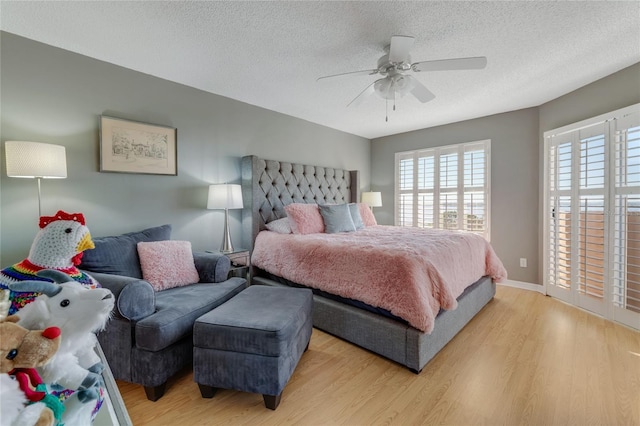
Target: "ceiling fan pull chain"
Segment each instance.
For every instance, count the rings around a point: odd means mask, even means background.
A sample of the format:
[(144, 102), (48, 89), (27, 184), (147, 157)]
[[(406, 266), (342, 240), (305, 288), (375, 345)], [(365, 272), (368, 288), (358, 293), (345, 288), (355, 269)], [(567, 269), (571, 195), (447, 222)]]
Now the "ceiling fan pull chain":
[(386, 116), (385, 117), (385, 121), (388, 122), (388, 99), (385, 99), (385, 105), (386, 107), (385, 112)]

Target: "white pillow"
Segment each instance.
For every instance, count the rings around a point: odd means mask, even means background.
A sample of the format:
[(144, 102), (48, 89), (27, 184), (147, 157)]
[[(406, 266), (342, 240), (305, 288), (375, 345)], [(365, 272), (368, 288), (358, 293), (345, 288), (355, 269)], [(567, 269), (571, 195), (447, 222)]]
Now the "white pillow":
[(270, 231), (282, 234), (291, 234), (292, 230), (290, 224), (289, 217), (279, 219), (269, 222), (264, 226)]

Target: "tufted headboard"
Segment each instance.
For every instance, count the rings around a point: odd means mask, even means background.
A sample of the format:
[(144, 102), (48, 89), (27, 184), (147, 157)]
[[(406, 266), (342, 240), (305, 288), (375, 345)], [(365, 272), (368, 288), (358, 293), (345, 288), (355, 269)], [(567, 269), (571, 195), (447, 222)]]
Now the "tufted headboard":
[(265, 228), (265, 224), (273, 220), (287, 216), (283, 206), (293, 203), (315, 203), (320, 204), (357, 202), (359, 198), (359, 172), (340, 169), (306, 165), (261, 159), (255, 156), (247, 156), (242, 158), (242, 179), (244, 208), (243, 213), (243, 247), (252, 250), (255, 239), (258, 233)]

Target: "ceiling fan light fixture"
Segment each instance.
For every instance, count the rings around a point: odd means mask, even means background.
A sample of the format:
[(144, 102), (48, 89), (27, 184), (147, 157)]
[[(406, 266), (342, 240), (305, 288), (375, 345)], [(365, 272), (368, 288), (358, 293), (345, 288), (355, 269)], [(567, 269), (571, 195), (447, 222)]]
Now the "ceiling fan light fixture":
[(388, 77), (377, 80), (374, 84), (375, 93), (383, 99), (393, 99), (393, 93), (391, 89), (391, 81)]
[(375, 93), (383, 99), (390, 100), (394, 100), (399, 97), (402, 97), (411, 92), (415, 86), (415, 81), (411, 78), (402, 74), (397, 73), (378, 80), (374, 84)]
[(415, 86), (414, 80), (408, 77), (401, 74), (397, 74), (392, 77), (393, 82), (393, 86), (397, 94), (399, 94), (401, 97), (411, 92), (411, 91)]

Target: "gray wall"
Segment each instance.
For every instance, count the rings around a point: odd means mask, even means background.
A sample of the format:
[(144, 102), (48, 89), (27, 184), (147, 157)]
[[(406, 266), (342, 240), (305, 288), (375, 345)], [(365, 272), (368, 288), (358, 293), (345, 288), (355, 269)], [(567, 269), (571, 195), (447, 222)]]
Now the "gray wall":
[[(43, 214), (51, 215), (59, 209), (84, 213), (93, 236), (112, 235), (167, 223), (173, 224), (173, 239), (191, 240), (194, 250), (218, 249), (222, 240), (223, 212), (206, 210), (207, 186), (211, 183), (240, 183), (240, 158), (252, 154), (268, 158), (349, 169), (361, 170), (362, 189), (368, 188), (370, 175), (370, 140), (174, 83), (3, 32), (1, 33), (0, 92), (1, 115), (0, 140), (28, 140), (65, 145), (67, 153), (68, 179), (42, 181)], [(163, 176), (99, 173), (99, 118), (102, 114), (178, 128), (178, 176)], [(0, 172), (0, 266), (5, 267), (25, 258), (37, 229), (37, 183), (31, 179), (7, 178), (5, 170), (3, 145)], [(232, 211), (231, 229), (234, 242), (237, 247), (241, 240), (240, 211)]]
[(574, 123), (635, 104), (640, 102), (640, 62), (620, 71), (544, 104), (539, 107), (539, 118), (541, 138), (544, 132)]
[[(543, 132), (640, 102), (640, 62), (538, 107), (491, 116), (372, 140), (371, 189), (383, 192), (383, 207), (375, 209), (379, 223), (393, 224), (394, 170), (394, 154), (401, 151), (487, 139), (492, 139), (491, 180), (491, 242), (509, 272), (509, 279), (531, 283), (543, 284), (542, 240), (543, 220), (541, 216), (543, 189)], [(522, 257), (528, 258), (528, 268), (521, 268), (518, 261)]]
[[(538, 253), (537, 233), (538, 229), (538, 115), (536, 107), (502, 114), (380, 138), (372, 140), (371, 189), (382, 192), (383, 206), (375, 209), (378, 223), (394, 224), (394, 159), (397, 152), (490, 139), (491, 145), (491, 243), (509, 272), (509, 279), (533, 283), (537, 283)], [(528, 268), (519, 268), (520, 257), (528, 258)]]

